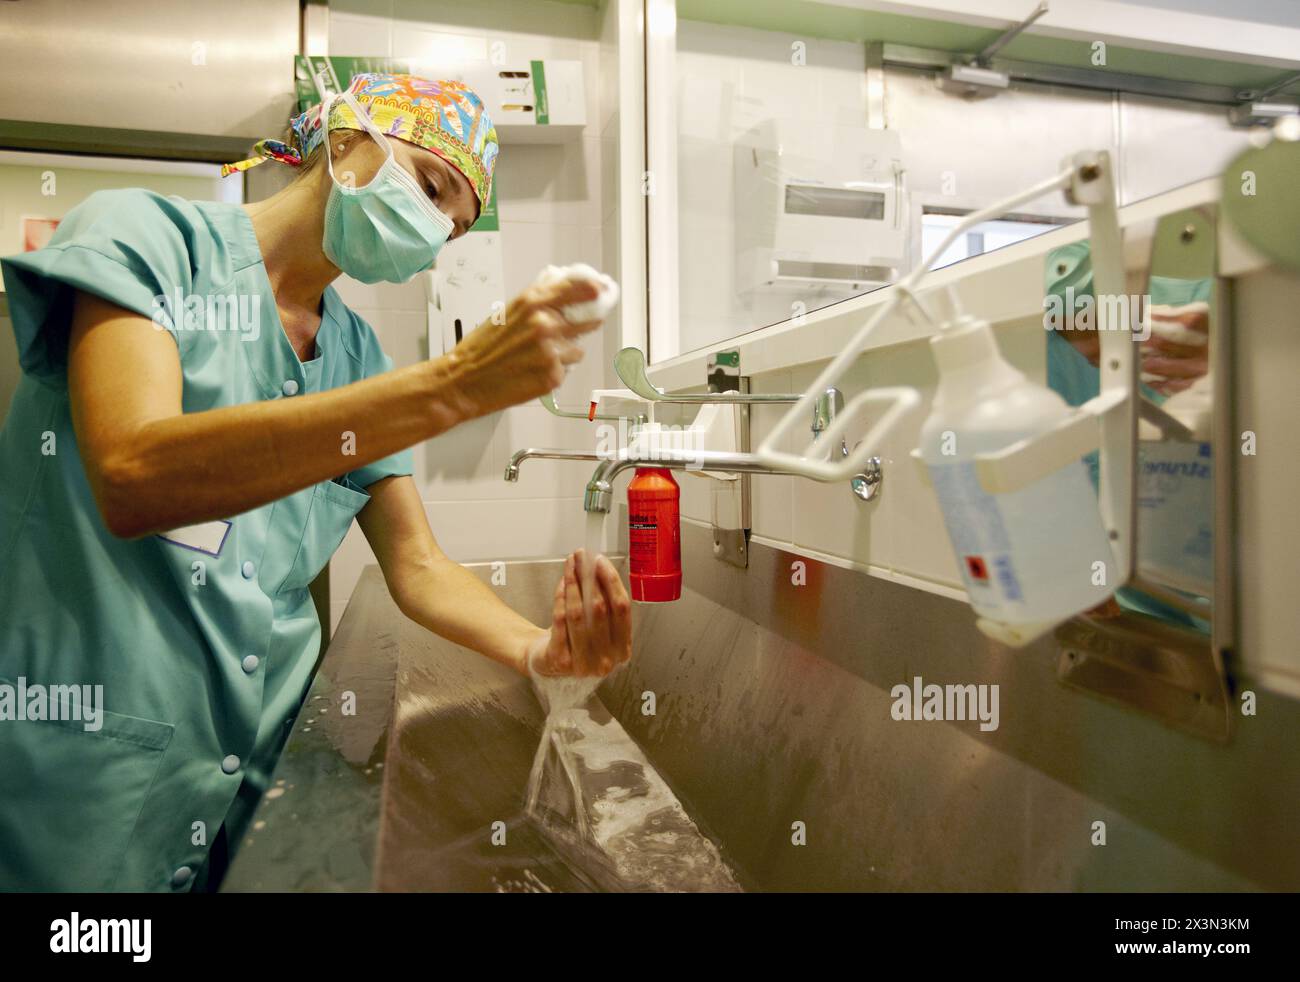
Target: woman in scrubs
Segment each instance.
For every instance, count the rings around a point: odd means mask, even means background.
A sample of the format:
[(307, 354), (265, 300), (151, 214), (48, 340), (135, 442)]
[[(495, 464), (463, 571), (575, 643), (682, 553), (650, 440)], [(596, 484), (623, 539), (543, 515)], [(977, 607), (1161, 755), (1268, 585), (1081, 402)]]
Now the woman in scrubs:
[(294, 147), (265, 140), (259, 152), (302, 168), (298, 179), (266, 201), (244, 206), (187, 201), (138, 190), (99, 192), (67, 215), (47, 248), (2, 261), (23, 374), (0, 440), (0, 890), (183, 890), (214, 888), (266, 783), (311, 680), (321, 633), (308, 588), (357, 516), (400, 609), (419, 624), (522, 672), (601, 675), (630, 656), (630, 600), (608, 559), (571, 555), (556, 587), (550, 628), (533, 625), (437, 548), (412, 474), (410, 447), (458, 424), (552, 391), (582, 354), (575, 340), (599, 323), (570, 323), (563, 311), (596, 299), (592, 283), (567, 281), (531, 287), (446, 356), (394, 371), (367, 324), (344, 306), (330, 284), (342, 271), (366, 282), (407, 280), (430, 266), (444, 241), (466, 233), (488, 200), (498, 143), (480, 99), (461, 84), (390, 75), (360, 75), (345, 94), (294, 119)]

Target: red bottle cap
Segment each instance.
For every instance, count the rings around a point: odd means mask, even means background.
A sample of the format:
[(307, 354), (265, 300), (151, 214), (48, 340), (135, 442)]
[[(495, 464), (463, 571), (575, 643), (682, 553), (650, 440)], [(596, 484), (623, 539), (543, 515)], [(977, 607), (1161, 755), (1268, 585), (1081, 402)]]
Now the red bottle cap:
[(648, 576), (630, 575), (632, 599), (638, 602), (670, 602), (680, 599), (681, 591), (681, 572), (658, 576)]

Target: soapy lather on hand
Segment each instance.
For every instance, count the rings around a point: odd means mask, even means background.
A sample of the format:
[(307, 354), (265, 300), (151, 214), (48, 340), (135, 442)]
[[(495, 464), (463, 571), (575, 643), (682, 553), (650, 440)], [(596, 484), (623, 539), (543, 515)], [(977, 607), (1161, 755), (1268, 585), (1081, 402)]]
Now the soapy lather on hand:
[(582, 264), (559, 269), (548, 266), (528, 288), (510, 302), (500, 323), (490, 320), (483, 323), (449, 353), (454, 388), (463, 403), (463, 412), (470, 417), (480, 416), (537, 398), (556, 389), (563, 381), (567, 370), (584, 356), (577, 339), (596, 329), (618, 300), (618, 288), (612, 279)]
[(590, 300), (576, 302), (563, 307), (560, 312), (571, 323), (578, 324), (604, 320), (616, 306), (620, 296), (618, 284), (610, 277), (586, 264), (579, 263), (563, 267), (548, 266), (538, 275), (536, 283), (546, 285), (565, 282), (582, 282), (592, 285), (596, 290), (596, 295)]
[[(534, 642), (527, 655), (528, 672), (532, 677), (571, 676), (577, 682), (606, 675), (631, 657), (631, 603), (622, 581), (610, 560), (580, 549), (566, 558), (563, 574), (553, 596), (552, 624), (548, 633)], [(583, 702), (595, 685), (589, 682), (581, 686), (586, 692), (576, 702)]]

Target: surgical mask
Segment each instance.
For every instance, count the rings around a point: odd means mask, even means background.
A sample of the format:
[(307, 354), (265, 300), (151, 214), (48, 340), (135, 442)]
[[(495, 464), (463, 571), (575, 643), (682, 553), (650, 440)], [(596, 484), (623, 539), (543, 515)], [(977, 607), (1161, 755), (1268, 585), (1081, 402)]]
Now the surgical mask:
[[(454, 229), (454, 222), (430, 201), (413, 176), (396, 161), (389, 141), (370, 120), (366, 112), (349, 92), (337, 97), (348, 102), (363, 127), (386, 152), (387, 158), (370, 182), (359, 189), (339, 183), (334, 174), (327, 135), (325, 148), (332, 186), (325, 210), (323, 248), (328, 259), (348, 275), (364, 283), (386, 282), (403, 283), (432, 266), (435, 257)], [(327, 126), (331, 100), (322, 109), (322, 119)]]

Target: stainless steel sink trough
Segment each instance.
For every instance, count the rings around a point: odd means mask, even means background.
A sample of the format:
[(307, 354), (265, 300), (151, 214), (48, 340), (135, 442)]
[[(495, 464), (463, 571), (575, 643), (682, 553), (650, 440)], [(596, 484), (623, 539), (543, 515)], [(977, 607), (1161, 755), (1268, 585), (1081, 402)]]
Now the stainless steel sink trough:
[[(524, 793), (545, 716), (527, 680), (404, 619), (392, 603), (377, 567), (363, 573), (223, 890), (540, 891), (635, 890), (1295, 890), (1300, 884), (1294, 817), (1300, 813), (1300, 761), (1292, 747), (1300, 716), (1295, 702), (1261, 690), (1257, 717), (1242, 722), (1229, 746), (1204, 741), (1060, 684), (1052, 640), (1012, 652), (979, 635), (965, 604), (757, 544), (744, 571), (714, 561), (707, 530), (683, 527), (686, 586), (678, 603), (635, 606), (635, 655), (562, 734), (574, 758), (596, 844), (579, 842), (566, 774), (551, 760), (539, 820), (524, 817)], [(985, 731), (978, 721), (899, 721), (894, 690), (916, 681), (999, 686), (999, 726)], [(537, 623), (546, 623), (560, 562), (506, 563), (502, 598)], [(490, 584), (493, 568), (471, 567)]]

